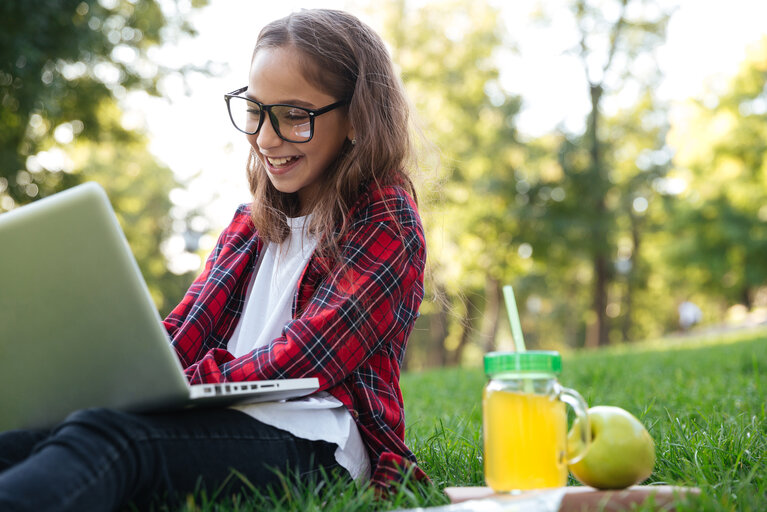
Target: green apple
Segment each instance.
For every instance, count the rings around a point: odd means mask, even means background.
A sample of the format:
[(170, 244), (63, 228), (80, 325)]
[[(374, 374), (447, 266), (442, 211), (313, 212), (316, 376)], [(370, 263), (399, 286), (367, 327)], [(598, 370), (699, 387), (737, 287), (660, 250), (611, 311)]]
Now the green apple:
[[(639, 420), (628, 412), (618, 407), (608, 406), (597, 406), (589, 409), (588, 414), (591, 431), (591, 443), (584, 457), (569, 466), (570, 471), (581, 483), (600, 489), (622, 489), (638, 483), (649, 477), (655, 465), (655, 451), (653, 439)], [(582, 447), (577, 434), (577, 419), (568, 436), (568, 448), (573, 454)]]

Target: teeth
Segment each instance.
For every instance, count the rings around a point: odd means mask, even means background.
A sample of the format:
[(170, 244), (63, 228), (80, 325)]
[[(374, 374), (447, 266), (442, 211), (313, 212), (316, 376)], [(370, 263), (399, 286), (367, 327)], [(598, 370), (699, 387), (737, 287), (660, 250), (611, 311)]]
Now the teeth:
[(267, 157), (267, 159), (271, 165), (276, 166), (280, 166), (284, 165), (298, 157), (273, 158), (269, 157)]

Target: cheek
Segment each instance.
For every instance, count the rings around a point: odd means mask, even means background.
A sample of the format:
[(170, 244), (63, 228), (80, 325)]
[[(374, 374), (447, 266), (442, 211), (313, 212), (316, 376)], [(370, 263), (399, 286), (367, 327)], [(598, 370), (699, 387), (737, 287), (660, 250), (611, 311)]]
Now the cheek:
[(346, 138), (346, 133), (336, 126), (330, 129), (324, 128), (326, 129), (318, 134), (318, 130), (315, 130), (315, 138), (310, 143), (316, 143), (315, 148), (315, 154), (321, 154), (323, 159), (330, 161), (334, 160), (340, 153)]

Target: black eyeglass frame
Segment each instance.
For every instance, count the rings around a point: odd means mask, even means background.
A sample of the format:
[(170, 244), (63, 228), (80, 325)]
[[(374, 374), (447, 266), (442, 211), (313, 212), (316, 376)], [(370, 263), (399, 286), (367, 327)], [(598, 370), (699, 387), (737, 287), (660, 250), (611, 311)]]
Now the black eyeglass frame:
[[(279, 138), (287, 142), (294, 143), (305, 143), (311, 141), (314, 135), (314, 122), (316, 117), (323, 114), (331, 111), (348, 103), (348, 100), (342, 100), (318, 109), (311, 109), (295, 105), (287, 104), (265, 104), (241, 95), (249, 87), (245, 86), (224, 95), (228, 113), (232, 123), (237, 130), (248, 135), (254, 135), (259, 132), (263, 124), (265, 117), (265, 111), (269, 116), (272, 127)], [(299, 141), (290, 139), (282, 135), (279, 126), (279, 121), (272, 111), (272, 107), (288, 107), (300, 109), (308, 113), (310, 126), (310, 135), (308, 139)], [(260, 116), (258, 124), (255, 130), (251, 132), (244, 130), (237, 126), (231, 111), (230, 98), (237, 97), (258, 105), (260, 109)]]

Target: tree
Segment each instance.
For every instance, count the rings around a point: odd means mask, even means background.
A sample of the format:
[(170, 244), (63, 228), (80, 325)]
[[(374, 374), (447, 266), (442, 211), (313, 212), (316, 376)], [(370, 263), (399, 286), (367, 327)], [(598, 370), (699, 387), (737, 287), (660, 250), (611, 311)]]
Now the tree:
[(691, 291), (721, 297), (720, 305), (725, 307), (739, 303), (750, 309), (757, 289), (767, 284), (767, 265), (764, 260), (767, 249), (767, 134), (767, 36), (753, 47), (737, 73), (723, 89), (708, 91), (704, 100), (688, 101), (685, 115), (677, 120), (669, 137), (676, 150), (672, 178), (686, 185), (677, 202), (670, 206), (670, 217), (675, 219), (672, 229), (675, 235), (670, 256), (678, 272), (697, 284)]
[[(180, 14), (166, 14), (156, 0), (48, 0), (35, 2), (12, 1), (0, 4), (0, 212), (70, 187), (85, 180), (99, 181), (106, 188), (159, 308), (166, 310), (181, 294), (190, 276), (179, 277), (167, 272), (159, 244), (171, 233), (168, 192), (178, 185), (169, 169), (159, 164), (148, 151), (146, 138), (138, 131), (124, 127), (119, 101), (130, 90), (137, 89), (158, 95), (158, 80), (175, 70), (160, 68), (148, 59), (148, 50), (169, 38), (192, 32)], [(191, 5), (200, 6), (206, 2), (195, 0)], [(163, 3), (166, 9), (175, 4)]]
[(648, 57), (663, 40), (669, 15), (659, 2), (651, 0), (573, 0), (571, 9), (579, 40), (573, 51), (581, 61), (588, 89), (588, 96), (591, 107), (584, 132), (575, 145), (569, 143), (563, 147), (564, 157), (562, 161), (565, 171), (579, 183), (576, 196), (581, 204), (580, 210), (571, 212), (570, 222), (580, 224), (585, 236), (574, 241), (577, 248), (586, 252), (591, 260), (592, 286), (592, 312), (587, 331), (586, 346), (606, 345), (609, 339), (608, 311), (609, 291), (613, 277), (611, 266), (611, 255), (615, 253), (619, 228), (617, 222), (619, 201), (610, 201), (611, 191), (617, 191), (610, 178), (612, 172), (608, 166), (609, 152), (616, 151), (618, 147), (608, 145), (609, 134), (604, 125), (604, 102), (609, 96), (633, 85), (640, 90), (657, 78), (657, 68), (645, 77), (635, 71), (635, 64), (642, 57)]
[(612, 270), (606, 312), (611, 322), (610, 339), (628, 341), (661, 334), (675, 317), (676, 308), (668, 287), (667, 264), (659, 254), (657, 248), (665, 243), (667, 219), (663, 204), (670, 199), (662, 186), (671, 165), (672, 149), (667, 145), (668, 121), (668, 107), (655, 97), (654, 87), (648, 87), (641, 95), (637, 103), (605, 119), (608, 146), (613, 149), (606, 153), (611, 186), (607, 198), (612, 202), (615, 221), (615, 252), (610, 255)]
[(500, 88), (497, 53), (505, 44), (497, 10), (484, 2), (445, 2), (414, 8), (402, 1), (388, 4), (382, 14), (384, 39), (391, 43), (394, 60), (400, 67), (404, 83), (415, 104), (416, 115), (428, 139), (439, 149), (440, 171), (421, 187), (429, 250), (429, 297), (422, 308), (430, 336), (419, 344), (427, 348), (422, 356), (426, 364), (458, 364), (465, 350), (481, 338), (484, 346), (492, 346), (499, 320), (500, 302), (500, 282), (509, 274), (507, 262), (515, 259), (511, 238), (513, 219), (503, 215), (508, 209), (509, 190), (513, 188), (512, 164), (518, 156), (514, 118), (519, 109), (519, 99), (508, 95)]
[[(192, 30), (180, 17), (167, 17), (156, 0), (47, 0), (43, 2), (3, 1), (0, 11), (0, 211), (62, 189), (78, 181), (74, 169), (69, 168), (59, 149), (78, 137), (98, 142), (108, 132), (108, 138), (131, 138), (131, 134), (115, 119), (104, 120), (100, 113), (131, 89), (140, 89), (156, 95), (158, 78), (171, 71), (152, 64), (146, 51), (160, 43), (166, 31), (172, 38)], [(36, 161), (30, 170), (26, 161), (42, 152), (51, 150)], [(205, 2), (197, 0), (193, 3), (197, 7)], [(61, 174), (62, 169), (74, 175)]]

